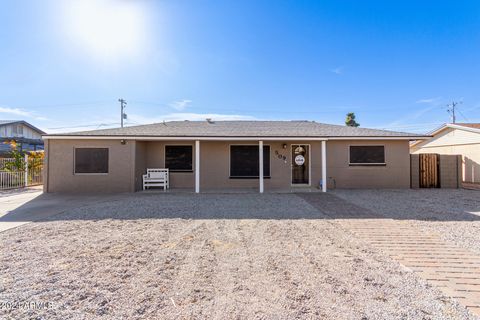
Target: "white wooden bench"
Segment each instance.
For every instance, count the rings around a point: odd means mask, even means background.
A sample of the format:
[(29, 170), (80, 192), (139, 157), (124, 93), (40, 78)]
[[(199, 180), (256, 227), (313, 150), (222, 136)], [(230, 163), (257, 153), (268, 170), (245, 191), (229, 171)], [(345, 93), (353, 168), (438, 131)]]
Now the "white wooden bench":
[(160, 169), (150, 168), (148, 169), (147, 170), (147, 174), (143, 174), (143, 190), (146, 190), (146, 188), (153, 187), (163, 187), (164, 191), (166, 191), (169, 187), (169, 170), (167, 169)]

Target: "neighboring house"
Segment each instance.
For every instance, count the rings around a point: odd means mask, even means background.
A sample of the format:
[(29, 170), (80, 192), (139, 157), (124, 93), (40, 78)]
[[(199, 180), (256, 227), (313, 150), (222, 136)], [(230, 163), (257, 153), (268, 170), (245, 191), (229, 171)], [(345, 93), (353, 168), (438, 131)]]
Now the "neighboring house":
[(43, 144), (42, 136), (45, 132), (22, 120), (0, 120), (0, 156), (5, 156), (10, 150), (10, 146), (3, 142), (14, 140), (16, 141), (19, 149), (25, 151), (32, 151), (43, 150)]
[(410, 166), (409, 141), (427, 138), (427, 136), (397, 132), (317, 123), (313, 121), (210, 121), (177, 121), (121, 128), (89, 131), (74, 133), (45, 135), (46, 169), (44, 188), (46, 192), (133, 192), (142, 189), (142, 176), (148, 168), (168, 168), (170, 172), (170, 188), (188, 188), (197, 192), (205, 190), (220, 190), (240, 188), (257, 188), (260, 192), (264, 190), (288, 190), (300, 187), (322, 187), (325, 192), (327, 187), (348, 188), (410, 188)]
[(480, 184), (480, 123), (458, 123), (456, 124), (446, 124), (431, 133), (432, 138), (426, 140), (418, 141), (412, 144), (410, 149), (412, 154), (425, 153), (434, 153), (448, 155), (462, 155), (462, 160), (463, 182)]

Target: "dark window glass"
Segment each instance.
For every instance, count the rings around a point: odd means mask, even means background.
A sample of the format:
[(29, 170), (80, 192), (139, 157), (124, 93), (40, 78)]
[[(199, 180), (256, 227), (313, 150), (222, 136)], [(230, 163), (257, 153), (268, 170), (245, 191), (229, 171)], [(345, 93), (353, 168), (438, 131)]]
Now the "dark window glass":
[(193, 170), (192, 159), (193, 158), (192, 154), (192, 150), (193, 150), (192, 146), (166, 146), (165, 151), (165, 167), (169, 169), (170, 171), (174, 172), (191, 171)]
[(385, 164), (385, 153), (384, 146), (350, 146), (350, 164)]
[(108, 173), (108, 169), (109, 153), (108, 148), (75, 148), (75, 173)]
[[(247, 178), (259, 178), (259, 147), (254, 145), (239, 145), (237, 146), (231, 146), (230, 155), (230, 176), (233, 178), (237, 177), (240, 178), (242, 177)], [(263, 146), (264, 168), (264, 177), (270, 177), (270, 146)]]

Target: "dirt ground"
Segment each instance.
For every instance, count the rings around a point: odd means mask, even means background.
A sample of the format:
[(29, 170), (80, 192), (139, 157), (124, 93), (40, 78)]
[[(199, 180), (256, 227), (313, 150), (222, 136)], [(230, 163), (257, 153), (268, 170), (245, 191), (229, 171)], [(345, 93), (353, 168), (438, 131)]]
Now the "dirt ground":
[[(306, 199), (293, 194), (202, 194), (135, 194), (122, 199), (75, 209), (40, 222), (32, 223), (0, 233), (0, 301), (3, 305), (0, 316), (15, 319), (163, 319), (439, 319), (474, 319), (465, 309), (411, 272), (340, 228), (335, 221), (335, 206), (349, 208), (347, 201), (332, 194), (318, 194), (317, 204), (323, 200), (331, 209), (320, 210)], [(6, 303), (50, 302), (47, 308), (5, 308)]]

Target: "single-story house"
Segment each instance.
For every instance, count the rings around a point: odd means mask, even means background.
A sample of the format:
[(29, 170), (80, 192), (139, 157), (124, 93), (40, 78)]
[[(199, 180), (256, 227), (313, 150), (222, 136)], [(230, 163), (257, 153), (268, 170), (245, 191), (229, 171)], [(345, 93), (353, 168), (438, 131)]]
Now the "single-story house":
[(412, 154), (429, 153), (435, 153), (443, 155), (462, 155), (462, 169), (463, 175), (462, 179), (464, 183), (480, 184), (480, 123), (457, 123), (455, 124), (445, 124), (430, 134), (433, 136), (430, 139), (413, 142), (410, 149)]
[(19, 149), (23, 151), (34, 151), (43, 150), (44, 143), (41, 136), (46, 133), (27, 122), (22, 120), (0, 120), (0, 156), (6, 156), (10, 150), (10, 146), (4, 142), (15, 140), (16, 141)]
[(287, 190), (299, 187), (320, 188), (326, 191), (327, 187), (338, 188), (410, 188), (410, 164), (409, 141), (429, 138), (421, 135), (381, 130), (325, 124), (309, 121), (213, 121), (207, 118), (207, 121), (175, 121), (145, 125), (62, 134), (44, 135), (46, 155), (44, 186), (46, 192), (133, 192), (142, 189), (142, 176), (148, 168), (168, 168), (170, 172), (170, 189), (185, 188), (198, 192), (208, 190), (242, 189), (249, 188), (260, 190)]

